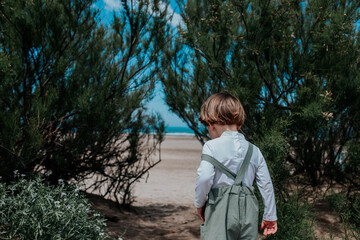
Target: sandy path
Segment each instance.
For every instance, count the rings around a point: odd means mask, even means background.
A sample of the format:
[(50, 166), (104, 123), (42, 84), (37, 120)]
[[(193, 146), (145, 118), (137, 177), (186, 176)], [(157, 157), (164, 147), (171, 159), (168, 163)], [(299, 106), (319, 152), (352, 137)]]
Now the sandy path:
[[(135, 185), (134, 193), (136, 200), (135, 206), (139, 206), (156, 203), (169, 204), (176, 204), (192, 206), (194, 199), (194, 191), (196, 176), (196, 171), (200, 161), (201, 151), (202, 145), (193, 137), (167, 136), (161, 147), (162, 151), (161, 155), (162, 161), (151, 170), (146, 183), (144, 179)], [(156, 159), (159, 156), (155, 156)]]
[[(94, 208), (102, 212), (108, 220), (107, 223), (107, 230), (115, 237), (120, 237), (124, 240), (142, 240), (146, 239), (157, 240), (191, 240), (200, 239), (199, 227), (201, 222), (193, 206), (196, 175), (196, 170), (200, 162), (201, 150), (202, 146), (194, 137), (176, 136), (167, 136), (161, 147), (162, 151), (161, 155), (162, 161), (151, 170), (147, 182), (143, 179), (135, 185), (134, 194), (136, 201), (131, 209), (123, 209), (119, 210), (114, 202), (103, 199), (95, 195), (88, 195), (92, 201)], [(154, 159), (159, 158), (155, 154)]]

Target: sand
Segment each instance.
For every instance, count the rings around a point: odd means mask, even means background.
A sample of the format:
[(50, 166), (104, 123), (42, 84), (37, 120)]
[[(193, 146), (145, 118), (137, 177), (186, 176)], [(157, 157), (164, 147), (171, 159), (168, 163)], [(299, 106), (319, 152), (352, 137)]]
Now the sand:
[(177, 204), (191, 206), (194, 200), (194, 188), (197, 174), (196, 173), (197, 167), (199, 166), (201, 154), (201, 143), (193, 137), (177, 136), (167, 136), (165, 141), (161, 144), (161, 157), (162, 161), (152, 169), (146, 182), (143, 180), (136, 184), (134, 191), (136, 199), (135, 206), (161, 203), (164, 204)]
[[(156, 240), (191, 240), (200, 239), (200, 233), (199, 228), (201, 221), (197, 215), (195, 207), (193, 206), (194, 196), (194, 190), (196, 178), (196, 171), (200, 162), (201, 150), (202, 147), (195, 137), (183, 136), (167, 136), (161, 147), (162, 151), (161, 156), (162, 161), (150, 170), (147, 180), (143, 179), (135, 185), (134, 192), (136, 201), (130, 209), (119, 209), (115, 203), (111, 201), (103, 199), (95, 195), (88, 195), (92, 201), (95, 209), (103, 213), (107, 219), (107, 230), (113, 236), (125, 240), (143, 240), (147, 239)], [(328, 239), (329, 235), (330, 229), (335, 230), (340, 220), (333, 214), (329, 213), (327, 209), (323, 206), (317, 209), (317, 223), (315, 230), (318, 239)], [(158, 158), (158, 154), (154, 154), (154, 159)]]
[[(116, 205), (111, 201), (103, 199), (95, 195), (88, 195), (93, 203), (94, 208), (103, 213), (107, 219), (107, 229), (113, 236), (120, 237), (124, 240), (165, 239), (179, 240), (186, 239), (191, 240), (200, 238), (200, 233), (199, 228), (201, 221), (197, 215), (195, 207), (193, 206), (194, 196), (194, 190), (196, 178), (196, 171), (200, 161), (201, 151), (202, 147), (199, 141), (195, 137), (187, 136), (166, 136), (165, 141), (161, 145), (161, 162), (149, 171), (149, 175), (136, 184), (133, 192), (136, 200), (131, 209), (118, 209)], [(153, 160), (158, 159), (158, 154), (156, 153)]]

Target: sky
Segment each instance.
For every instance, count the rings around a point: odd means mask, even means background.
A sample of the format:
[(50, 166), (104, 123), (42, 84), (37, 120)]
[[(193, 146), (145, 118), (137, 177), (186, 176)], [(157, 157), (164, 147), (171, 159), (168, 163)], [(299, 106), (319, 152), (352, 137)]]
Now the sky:
[(147, 105), (149, 112), (156, 113), (156, 112), (160, 113), (164, 120), (167, 127), (187, 127), (187, 125), (175, 114), (170, 111), (164, 100), (164, 94), (161, 88), (160, 84), (158, 84), (155, 89), (155, 96)]
[[(164, 100), (164, 94), (162, 90), (161, 84), (157, 84), (155, 91), (154, 97), (147, 105), (149, 113), (160, 113), (164, 120), (167, 127), (187, 127), (184, 121), (183, 121), (175, 114), (170, 111)], [(113, 15), (113, 11), (115, 11), (122, 8), (121, 0), (99, 0), (95, 5), (101, 12), (100, 14), (102, 21), (107, 22), (107, 19), (111, 20)], [(174, 14), (171, 23), (175, 28), (179, 23), (183, 23), (177, 7), (175, 0), (171, 0), (168, 10), (169, 11)]]

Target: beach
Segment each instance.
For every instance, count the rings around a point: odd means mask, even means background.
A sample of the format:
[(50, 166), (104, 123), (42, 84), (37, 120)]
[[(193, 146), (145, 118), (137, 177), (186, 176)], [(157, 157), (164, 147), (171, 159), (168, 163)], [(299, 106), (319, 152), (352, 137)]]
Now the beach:
[[(189, 206), (193, 204), (194, 198), (194, 192), (196, 177), (197, 176), (196, 171), (199, 165), (201, 156), (201, 144), (195, 137), (183, 136), (167, 136), (161, 147), (161, 162), (151, 170), (147, 180), (143, 179), (138, 183), (136, 185), (134, 191), (136, 199), (135, 206), (140, 206), (144, 205), (161, 203), (164, 204), (177, 204)], [(158, 159), (158, 153), (153, 158)]]
[[(151, 169), (148, 176), (145, 175), (135, 186), (133, 190), (135, 201), (130, 209), (118, 209), (115, 203), (111, 201), (103, 199), (94, 195), (88, 195), (93, 203), (95, 209), (103, 213), (107, 219), (107, 229), (113, 236), (120, 237), (124, 240), (157, 239), (171, 239), (176, 240), (187, 239), (191, 240), (200, 239), (200, 231), (199, 227), (201, 222), (193, 205), (196, 176), (196, 171), (200, 161), (202, 147), (199, 141), (193, 136), (166, 136), (165, 140), (161, 145), (161, 162)], [(157, 160), (159, 156), (157, 151), (153, 156), (153, 160)]]

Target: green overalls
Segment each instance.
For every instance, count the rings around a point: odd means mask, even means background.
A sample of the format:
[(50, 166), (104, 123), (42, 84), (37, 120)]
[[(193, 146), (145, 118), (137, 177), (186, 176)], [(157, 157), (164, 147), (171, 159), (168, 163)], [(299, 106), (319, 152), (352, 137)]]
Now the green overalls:
[(205, 211), (205, 221), (201, 226), (201, 239), (204, 240), (253, 240), (258, 239), (258, 202), (254, 193), (254, 188), (251, 186), (242, 186), (242, 180), (251, 158), (253, 150), (253, 145), (249, 142), (249, 147), (242, 165), (237, 175), (236, 175), (214, 158), (208, 155), (203, 154), (201, 159), (209, 162), (229, 177), (235, 180), (233, 185), (217, 189), (211, 189), (208, 195), (208, 199)]

